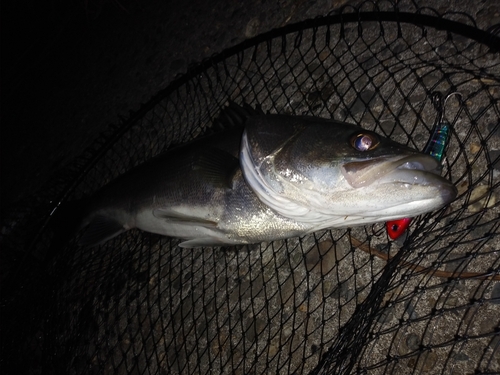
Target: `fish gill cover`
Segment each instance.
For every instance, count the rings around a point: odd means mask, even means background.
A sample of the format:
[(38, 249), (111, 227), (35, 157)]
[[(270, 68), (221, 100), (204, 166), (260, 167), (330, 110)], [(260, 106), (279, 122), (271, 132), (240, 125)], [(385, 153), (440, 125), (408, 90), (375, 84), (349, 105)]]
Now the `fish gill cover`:
[[(2, 280), (2, 368), (16, 368), (15, 373), (113, 374), (286, 373), (341, 374), (356, 373), (500, 373), (500, 241), (499, 237), (500, 131), (500, 60), (498, 36), (477, 29), (473, 20), (462, 14), (439, 15), (430, 9), (397, 8), (383, 2), (380, 10), (366, 4), (322, 18), (287, 27), (256, 38), (202, 63), (156, 96), (120, 126), (111, 129), (69, 169), (24, 206), (15, 207), (2, 224), (2, 266), (7, 276)], [(414, 219), (406, 237), (393, 241), (387, 236), (384, 223), (359, 228), (321, 231), (308, 236), (246, 246), (190, 249), (177, 247), (179, 240), (132, 230), (98, 247), (84, 248), (71, 241), (63, 250), (54, 252), (52, 226), (60, 206), (89, 195), (124, 172), (167, 149), (206, 134), (227, 102), (246, 103), (272, 113), (318, 116), (356, 124), (422, 151), (438, 116), (430, 99), (434, 92), (462, 94), (447, 103), (446, 114), (450, 132), (441, 173), (458, 188), (458, 196), (449, 206)]]

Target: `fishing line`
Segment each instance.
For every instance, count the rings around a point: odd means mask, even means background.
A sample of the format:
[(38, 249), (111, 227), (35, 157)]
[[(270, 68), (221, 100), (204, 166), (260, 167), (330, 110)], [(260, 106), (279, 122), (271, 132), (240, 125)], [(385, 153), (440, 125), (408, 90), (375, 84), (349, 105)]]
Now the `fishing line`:
[[(423, 273), (432, 276), (443, 278), (470, 279), (500, 281), (500, 275), (493, 272), (487, 273), (463, 272), (454, 272), (438, 270), (428, 267), (420, 266), (411, 262), (401, 261), (401, 266), (410, 269), (419, 273)], [(388, 254), (378, 250), (352, 236), (350, 236), (351, 241), (354, 246), (367, 253), (375, 256), (387, 262), (393, 258), (393, 257)]]

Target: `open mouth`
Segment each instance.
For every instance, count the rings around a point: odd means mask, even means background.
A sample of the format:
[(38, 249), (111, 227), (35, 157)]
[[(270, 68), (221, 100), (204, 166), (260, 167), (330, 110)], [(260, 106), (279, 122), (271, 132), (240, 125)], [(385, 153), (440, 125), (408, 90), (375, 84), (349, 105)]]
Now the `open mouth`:
[(416, 154), (408, 156), (385, 157), (359, 162), (350, 162), (343, 165), (342, 170), (343, 175), (348, 183), (355, 188), (369, 186), (375, 182), (380, 183), (394, 183), (398, 182), (402, 184), (417, 185), (429, 185), (438, 183), (442, 185), (443, 179), (439, 174), (440, 165), (433, 157), (423, 154)]

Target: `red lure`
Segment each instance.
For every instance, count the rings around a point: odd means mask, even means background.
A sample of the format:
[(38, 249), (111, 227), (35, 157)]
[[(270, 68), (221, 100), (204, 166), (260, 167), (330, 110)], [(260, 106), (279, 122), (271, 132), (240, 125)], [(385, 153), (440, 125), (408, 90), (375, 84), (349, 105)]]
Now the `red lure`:
[[(436, 160), (441, 161), (447, 144), (449, 130), (449, 126), (444, 117), (444, 105), (449, 97), (453, 95), (457, 95), (461, 96), (461, 94), (457, 92), (448, 95), (444, 101), (441, 93), (437, 92), (432, 95), (433, 104), (438, 112), (438, 122), (434, 127), (432, 134), (427, 144), (424, 149), (424, 152), (434, 157)], [(394, 220), (386, 222), (386, 228), (388, 236), (393, 240), (395, 240), (405, 233), (412, 220), (411, 218), (401, 218), (403, 219)]]
[(404, 219), (395, 220), (386, 222), (386, 228), (388, 236), (393, 240), (395, 240), (398, 238), (406, 231), (410, 224), (412, 220), (411, 218), (402, 218)]

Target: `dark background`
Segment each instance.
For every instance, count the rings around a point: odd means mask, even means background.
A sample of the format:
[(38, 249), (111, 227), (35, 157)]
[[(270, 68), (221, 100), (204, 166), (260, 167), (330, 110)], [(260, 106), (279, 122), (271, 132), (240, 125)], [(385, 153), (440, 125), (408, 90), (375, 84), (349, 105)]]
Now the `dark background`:
[[(284, 25), (327, 14), (347, 3), (354, 5), (361, 2), (353, 0), (213, 0), (209, 1), (137, 0), (12, 0), (1, 2), (1, 142), (0, 149), (1, 207), (8, 207), (38, 191), (62, 168), (81, 153), (110, 124), (119, 122), (119, 116), (127, 117), (130, 110), (136, 109), (190, 66), (246, 39)], [(437, 1), (419, 1), (419, 6), (429, 6), (441, 12), (450, 10), (466, 12), (477, 20), (480, 27), (485, 28), (500, 21), (499, 7), (493, 1), (441, 0)], [(413, 3), (408, 1), (408, 10), (414, 9)]]
[(1, 48), (1, 207), (9, 206), (41, 188), (54, 174), (82, 152), (109, 124), (118, 122), (118, 115), (125, 116), (171, 82), (177, 75), (185, 72), (189, 66), (257, 34), (288, 23), (326, 13), (332, 6), (331, 2), (311, 1), (209, 1), (189, 0), (185, 1), (95, 0), (54, 0), (50, 1), (22, 0), (18, 1), (3, 1), (1, 5)]

